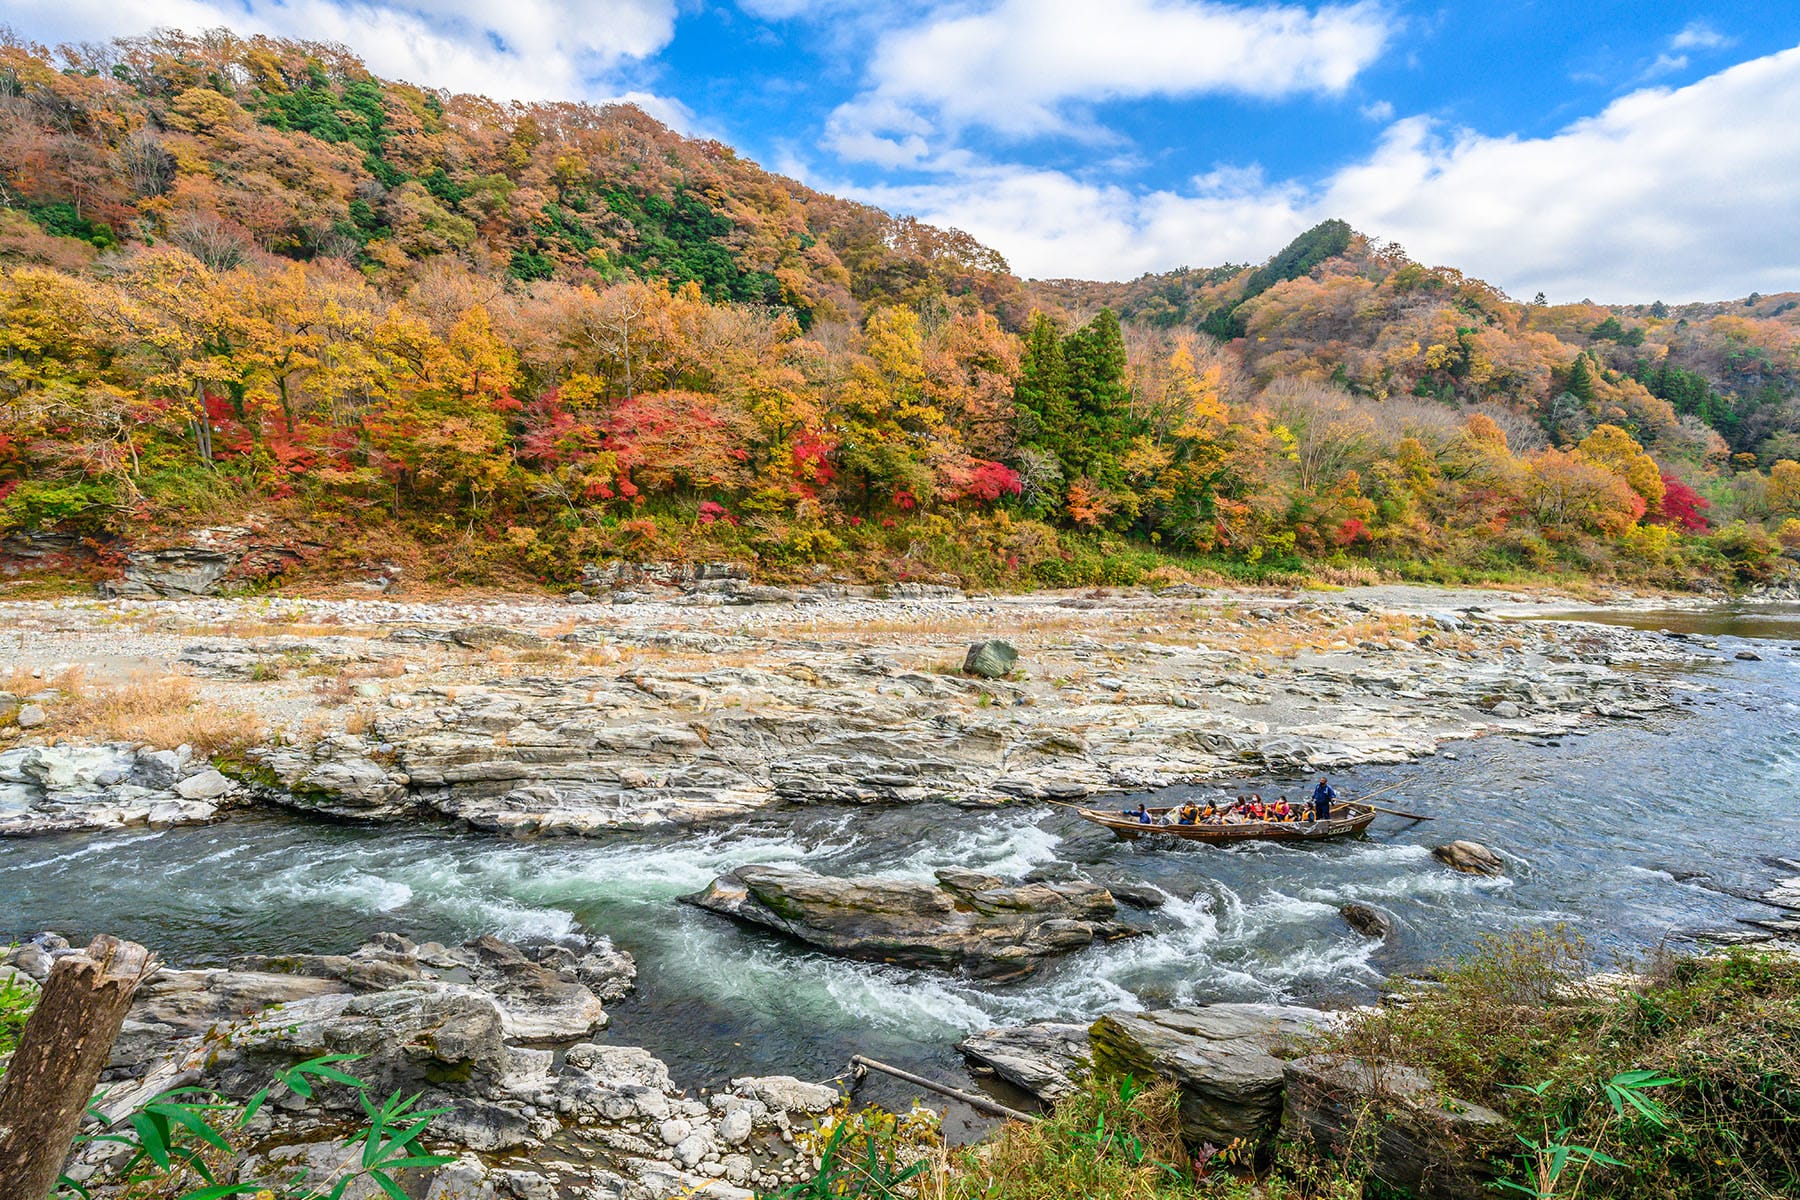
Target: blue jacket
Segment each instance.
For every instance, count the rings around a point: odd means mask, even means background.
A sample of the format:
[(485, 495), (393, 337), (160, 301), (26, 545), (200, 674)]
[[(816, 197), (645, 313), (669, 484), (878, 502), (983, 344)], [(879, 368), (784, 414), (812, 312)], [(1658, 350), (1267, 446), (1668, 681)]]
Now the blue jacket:
[(1315, 802), (1329, 802), (1336, 799), (1335, 790), (1327, 783), (1321, 783), (1314, 790), (1312, 797)]

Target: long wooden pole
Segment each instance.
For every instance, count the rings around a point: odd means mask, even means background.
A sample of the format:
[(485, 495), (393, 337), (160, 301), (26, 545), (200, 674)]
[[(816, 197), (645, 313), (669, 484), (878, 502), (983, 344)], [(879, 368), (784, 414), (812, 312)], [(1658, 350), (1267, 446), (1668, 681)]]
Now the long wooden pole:
[(1360, 805), (1378, 812), (1394, 815), (1414, 820), (1427, 821), (1437, 819), (1432, 816), (1408, 812), (1369, 803), (1365, 800), (1347, 802), (1353, 805)]
[(1040, 1120), (1038, 1116), (1007, 1107), (985, 1097), (933, 1081), (923, 1077), (860, 1055), (854, 1055), (850, 1061), (852, 1065), (872, 1069), (935, 1092), (958, 1100), (974, 1108), (991, 1114), (1028, 1122)]
[(0, 1084), (0, 1200), (43, 1200), (50, 1196), (138, 986), (158, 967), (144, 946), (103, 935), (95, 938), (84, 951), (57, 959)]

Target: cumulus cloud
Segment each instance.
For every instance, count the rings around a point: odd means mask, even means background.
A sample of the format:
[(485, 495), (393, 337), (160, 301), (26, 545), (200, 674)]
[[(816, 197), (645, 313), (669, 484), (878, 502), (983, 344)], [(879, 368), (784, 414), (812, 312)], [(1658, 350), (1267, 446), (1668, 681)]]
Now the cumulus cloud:
[(1672, 50), (1701, 49), (1720, 49), (1730, 46), (1735, 40), (1713, 29), (1707, 22), (1697, 20), (1688, 24), (1671, 39), (1670, 46)]
[[(344, 43), (357, 51), (377, 74), (427, 85), (521, 100), (613, 99), (610, 76), (620, 65), (650, 56), (665, 47), (673, 37), (678, 0), (340, 0), (7, 0), (3, 15), (24, 36), (51, 43), (174, 28), (192, 32), (223, 26), (238, 32)], [(642, 96), (640, 102), (678, 117), (684, 110), (659, 97)]]
[(1311, 9), (1291, 5), (1231, 6), (1204, 0), (1002, 0), (979, 12), (953, 9), (881, 37), (869, 62), (867, 90), (838, 108), (829, 122), (826, 143), (843, 158), (890, 163), (924, 161), (931, 139), (977, 125), (1010, 136), (1092, 132), (1073, 110), (1081, 105), (1117, 99), (1226, 93), (1265, 98), (1304, 93), (1339, 93), (1378, 57), (1392, 34), (1387, 10), (1368, 2)]
[(1127, 278), (1149, 270), (1261, 259), (1315, 221), (1339, 215), (1368, 234), (1400, 241), (1420, 260), (1461, 267), (1518, 293), (1633, 301), (1712, 298), (1793, 288), (1800, 272), (1800, 128), (1783, 115), (1800, 110), (1800, 48), (1743, 63), (1680, 89), (1648, 88), (1620, 98), (1600, 113), (1542, 138), (1493, 137), (1446, 128), (1423, 116), (1392, 123), (1371, 155), (1319, 181), (1264, 181), (1251, 170), (1216, 171), (1177, 191), (1144, 192), (1085, 182), (1059, 172), (990, 163), (912, 187), (864, 189), (873, 201), (966, 229), (1005, 254), (1026, 275)]

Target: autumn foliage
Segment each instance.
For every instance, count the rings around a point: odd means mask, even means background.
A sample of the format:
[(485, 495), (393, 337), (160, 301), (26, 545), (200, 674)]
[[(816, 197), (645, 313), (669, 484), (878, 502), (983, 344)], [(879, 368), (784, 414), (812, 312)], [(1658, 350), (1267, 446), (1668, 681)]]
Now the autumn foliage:
[(0, 41), (0, 531), (72, 534), (99, 548), (252, 514), (286, 525), (345, 564), (402, 543), (425, 548), (445, 575), (571, 578), (593, 556), (734, 553), (782, 570), (832, 559), (871, 575), (960, 574), (1084, 583), (1141, 576), (1154, 547), (1236, 573), (1329, 562), (1446, 579), (1579, 570), (1677, 582), (1704, 573), (1765, 578), (1800, 526), (1800, 312), (1781, 298), (1676, 311), (1526, 304), (1327, 221), (1259, 266), (1176, 272), (1121, 284), (1023, 283), (974, 239), (810, 191), (709, 142), (682, 139), (630, 106), (507, 105), (377, 80), (343, 48), (217, 34), (143, 38), (62, 51)]

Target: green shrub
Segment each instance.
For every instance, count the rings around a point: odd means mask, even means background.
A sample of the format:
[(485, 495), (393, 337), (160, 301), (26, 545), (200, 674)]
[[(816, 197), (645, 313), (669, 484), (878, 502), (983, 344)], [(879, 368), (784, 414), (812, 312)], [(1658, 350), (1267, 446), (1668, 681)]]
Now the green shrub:
[[(37, 1002), (39, 990), (27, 979), (17, 974), (0, 983), (0, 1058), (10, 1054), (16, 1047), (30, 1014)], [(0, 1065), (0, 1074), (5, 1070)]]
[[(1515, 1176), (1527, 1194), (1649, 1200), (1687, 1200), (1691, 1197), (1763, 1200), (1800, 1195), (1800, 960), (1785, 954), (1744, 951), (1690, 958), (1656, 958), (1637, 975), (1604, 981), (1590, 979), (1591, 958), (1580, 940), (1556, 929), (1484, 939), (1477, 951), (1451, 964), (1434, 987), (1355, 1020), (1330, 1039), (1330, 1049), (1408, 1063), (1428, 1071), (1447, 1095), (1493, 1107), (1511, 1119), (1525, 1147)], [(1543, 1192), (1547, 1147), (1590, 1149), (1603, 1157), (1562, 1171), (1554, 1191)], [(1627, 1098), (1633, 1092), (1648, 1098), (1649, 1110)]]

